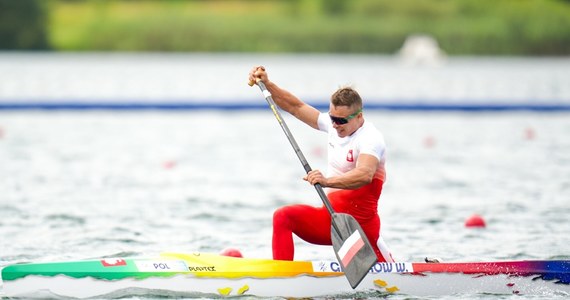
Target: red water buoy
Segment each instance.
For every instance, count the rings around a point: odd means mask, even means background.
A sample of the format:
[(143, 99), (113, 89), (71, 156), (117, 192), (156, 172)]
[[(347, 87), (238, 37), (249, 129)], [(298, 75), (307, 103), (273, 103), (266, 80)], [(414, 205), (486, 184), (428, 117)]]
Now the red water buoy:
[(177, 162), (173, 160), (170, 160), (163, 162), (163, 168), (166, 169), (171, 169), (175, 167), (177, 163), (175, 163)]
[(324, 151), (322, 147), (315, 147), (312, 149), (312, 153), (315, 157), (319, 157), (319, 158), (324, 156)]
[(436, 143), (436, 141), (434, 137), (432, 136), (426, 136), (423, 141), (423, 144), (425, 148), (431, 148), (435, 147)]
[(225, 256), (242, 258), (243, 256), (240, 250), (239, 250), (235, 248), (226, 248), (220, 252), (220, 255)]
[(536, 137), (536, 133), (534, 129), (530, 127), (529, 127), (525, 129), (525, 138), (528, 140), (534, 140)]
[(466, 219), (465, 223), (465, 227), (471, 228), (475, 227), (482, 228), (486, 227), (485, 221), (484, 220), (481, 216), (477, 214), (473, 214), (473, 215)]

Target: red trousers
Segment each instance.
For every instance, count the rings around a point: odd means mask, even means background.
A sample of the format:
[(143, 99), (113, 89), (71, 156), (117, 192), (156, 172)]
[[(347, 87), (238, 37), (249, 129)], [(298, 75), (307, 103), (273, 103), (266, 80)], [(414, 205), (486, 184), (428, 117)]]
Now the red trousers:
[[(276, 210), (273, 216), (273, 238), (272, 242), (273, 258), (277, 260), (294, 260), (294, 249), (293, 234), (310, 243), (321, 245), (332, 245), (331, 236), (331, 218), (325, 206), (317, 207), (302, 204), (283, 206)], [(378, 248), (377, 242), (379, 238), (381, 222), (377, 210), (378, 200), (381, 194), (383, 182), (379, 179), (374, 179), (372, 183), (355, 190), (338, 190), (327, 195), (336, 213), (346, 213), (352, 215), (360, 224), (372, 246), (380, 262), (386, 261)]]

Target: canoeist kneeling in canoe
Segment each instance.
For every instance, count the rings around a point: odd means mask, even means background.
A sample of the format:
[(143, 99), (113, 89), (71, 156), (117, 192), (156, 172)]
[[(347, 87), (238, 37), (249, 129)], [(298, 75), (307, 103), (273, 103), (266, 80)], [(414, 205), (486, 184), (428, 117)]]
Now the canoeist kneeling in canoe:
[[(278, 106), (311, 127), (328, 133), (328, 169), (325, 175), (319, 170), (310, 170), (303, 179), (312, 185), (319, 184), (327, 189), (327, 196), (335, 212), (350, 214), (358, 221), (370, 242), (379, 261), (393, 261), (391, 254), (380, 236), (381, 221), (378, 212), (378, 203), (386, 177), (385, 165), (386, 155), (386, 147), (382, 133), (370, 122), (364, 120), (362, 99), (356, 91), (349, 87), (340, 88), (332, 94), (329, 112), (324, 114), (270, 81), (264, 67), (256, 66), (249, 73), (250, 82), (263, 82)], [(272, 244), (273, 258), (277, 260), (294, 260), (293, 234), (310, 243), (322, 245), (332, 245), (331, 236), (331, 217), (326, 208), (299, 204), (282, 207), (275, 211), (273, 218), (273, 237)]]

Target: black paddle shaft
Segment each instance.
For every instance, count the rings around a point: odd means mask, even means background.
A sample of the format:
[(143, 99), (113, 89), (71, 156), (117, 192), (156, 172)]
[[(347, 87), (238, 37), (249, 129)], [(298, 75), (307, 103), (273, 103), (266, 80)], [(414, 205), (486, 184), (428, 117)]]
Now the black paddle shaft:
[[(312, 170), (309, 164), (289, 129), (287, 125), (283, 119), (270, 93), (263, 82), (259, 81), (257, 83), (265, 98), (279, 123), (282, 129), (289, 141), (301, 163), (306, 172), (308, 173)], [(321, 185), (318, 183), (314, 185), (314, 186), (323, 203), (331, 215), (331, 216), (335, 213)], [(335, 223), (335, 222), (331, 222), (337, 232), (341, 232)]]

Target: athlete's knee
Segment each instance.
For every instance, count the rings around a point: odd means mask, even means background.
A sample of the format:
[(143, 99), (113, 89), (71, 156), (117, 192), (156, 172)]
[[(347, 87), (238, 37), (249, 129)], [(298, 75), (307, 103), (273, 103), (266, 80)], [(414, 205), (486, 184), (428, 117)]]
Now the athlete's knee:
[(289, 220), (289, 216), (288, 207), (286, 206), (276, 209), (273, 214), (273, 225), (276, 226), (280, 226), (280, 227), (284, 226), (288, 227), (289, 223), (290, 224)]

